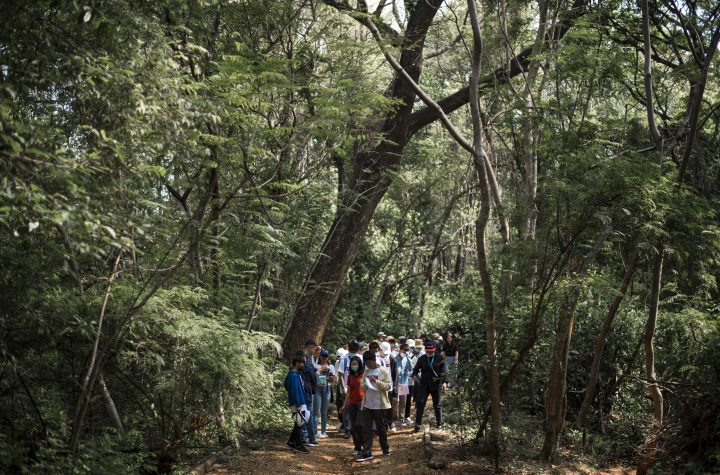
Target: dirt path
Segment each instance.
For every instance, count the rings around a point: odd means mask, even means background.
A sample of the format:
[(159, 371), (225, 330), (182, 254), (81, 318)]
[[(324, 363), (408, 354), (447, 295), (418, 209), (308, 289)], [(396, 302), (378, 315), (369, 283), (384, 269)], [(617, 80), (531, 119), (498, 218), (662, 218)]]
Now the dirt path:
[[(474, 450), (460, 449), (456, 440), (445, 431), (431, 431), (434, 460), (441, 459), (445, 462), (443, 469), (431, 468), (426, 457), (422, 432), (414, 433), (411, 427), (402, 427), (397, 432), (389, 433), (390, 456), (382, 456), (376, 438), (374, 442), (374, 460), (360, 463), (354, 461), (352, 440), (344, 438), (343, 434), (333, 429), (328, 431), (329, 438), (319, 439), (320, 447), (310, 447), (311, 454), (297, 453), (285, 445), (289, 433), (278, 433), (276, 437), (263, 441), (257, 451), (244, 447), (230, 455), (223, 456), (208, 473), (218, 475), (257, 474), (262, 475), (309, 474), (327, 475), (344, 474), (349, 475), (379, 473), (386, 475), (397, 473), (464, 475), (468, 474), (487, 475), (494, 473), (489, 460)], [(604, 468), (596, 468), (576, 460), (553, 465), (541, 462), (535, 458), (515, 459), (505, 466), (503, 472), (515, 475), (545, 474), (552, 475), (634, 475), (634, 471), (620, 466)]]
[[(353, 447), (351, 439), (345, 439), (343, 435), (334, 430), (328, 430), (329, 439), (318, 439), (321, 446), (316, 448), (310, 447), (311, 454), (301, 454), (293, 451), (285, 445), (288, 434), (283, 434), (263, 448), (254, 451), (244, 449), (230, 456), (208, 473), (217, 474), (291, 474), (299, 473), (330, 474), (403, 473), (423, 474), (440, 472), (429, 467), (425, 458), (421, 433), (414, 433), (411, 428), (402, 428), (394, 433), (389, 433), (389, 441), (391, 452), (390, 456), (382, 456), (375, 438), (374, 443), (375, 460), (359, 463), (354, 461), (352, 454)], [(448, 467), (442, 470), (442, 474), (490, 473), (480, 469), (477, 464), (466, 461), (450, 461)]]

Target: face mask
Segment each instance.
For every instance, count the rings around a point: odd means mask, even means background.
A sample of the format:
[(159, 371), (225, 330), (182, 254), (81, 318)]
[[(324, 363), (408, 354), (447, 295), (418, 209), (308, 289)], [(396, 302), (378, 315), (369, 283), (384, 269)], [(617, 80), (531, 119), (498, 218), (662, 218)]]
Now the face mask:
[(350, 366), (351, 372), (355, 373), (359, 371), (359, 367), (357, 366), (351, 366), (351, 368)]

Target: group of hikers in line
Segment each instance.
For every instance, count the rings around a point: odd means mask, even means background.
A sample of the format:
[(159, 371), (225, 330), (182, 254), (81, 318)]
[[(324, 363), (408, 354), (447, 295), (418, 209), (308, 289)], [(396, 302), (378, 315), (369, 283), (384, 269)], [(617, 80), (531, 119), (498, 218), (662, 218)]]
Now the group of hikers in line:
[(334, 364), (330, 359), (330, 351), (309, 340), (302, 351), (294, 355), (284, 384), (288, 394), (288, 400), (294, 423), (287, 445), (297, 452), (309, 453), (308, 447), (319, 447), (318, 438), (327, 438), (328, 409), (333, 399), (337, 408), (338, 421), (337, 430), (353, 440), (355, 461), (361, 462), (373, 459), (372, 448), (374, 435), (377, 434), (383, 455), (389, 455), (388, 431), (395, 432), (397, 427), (412, 424), (411, 411), (413, 401), (415, 405), (414, 431), (419, 431), (422, 425), (425, 407), (428, 397), (432, 398), (436, 429), (442, 427), (442, 397), (446, 390), (454, 385), (459, 349), (450, 332), (445, 340), (437, 333), (417, 339), (395, 338), (379, 332), (376, 340), (366, 343), (361, 335), (337, 350)]

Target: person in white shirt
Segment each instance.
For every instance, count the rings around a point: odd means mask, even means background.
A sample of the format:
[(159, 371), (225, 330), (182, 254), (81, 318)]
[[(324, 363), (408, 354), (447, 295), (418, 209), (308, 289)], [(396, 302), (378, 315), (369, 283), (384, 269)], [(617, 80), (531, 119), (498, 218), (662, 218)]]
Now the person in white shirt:
[(361, 462), (373, 459), (372, 451), (373, 435), (373, 423), (376, 427), (383, 455), (390, 455), (390, 449), (387, 436), (387, 428), (385, 424), (385, 414), (391, 406), (388, 396), (393, 387), (389, 370), (377, 364), (375, 352), (368, 351), (363, 354), (363, 361), (365, 369), (361, 386), (365, 393), (361, 406), (362, 424), (364, 433), (363, 442), (363, 452), (354, 460)]

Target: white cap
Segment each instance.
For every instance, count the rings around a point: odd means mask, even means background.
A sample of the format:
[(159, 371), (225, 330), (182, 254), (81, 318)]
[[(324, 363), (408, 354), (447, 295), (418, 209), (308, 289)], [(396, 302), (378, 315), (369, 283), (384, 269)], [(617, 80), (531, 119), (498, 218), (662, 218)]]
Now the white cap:
[(336, 357), (338, 358), (342, 358), (349, 352), (342, 347), (339, 347), (336, 353)]
[(379, 345), (383, 354), (387, 355), (391, 353), (391, 345), (387, 342), (383, 342)]
[(410, 348), (414, 348), (415, 346), (415, 340), (413, 339), (408, 339), (406, 342), (406, 343), (409, 347)]

